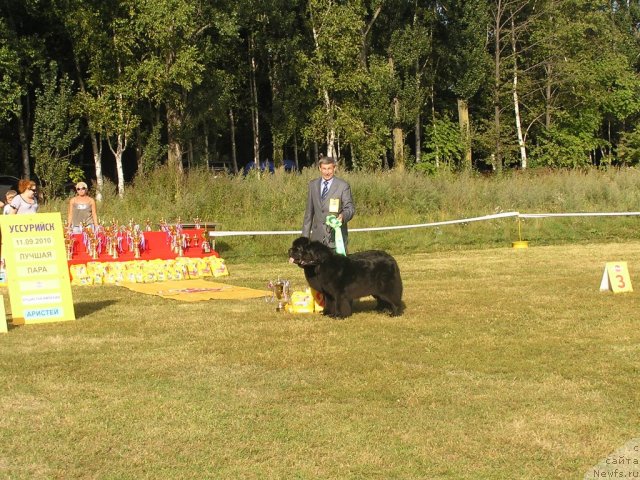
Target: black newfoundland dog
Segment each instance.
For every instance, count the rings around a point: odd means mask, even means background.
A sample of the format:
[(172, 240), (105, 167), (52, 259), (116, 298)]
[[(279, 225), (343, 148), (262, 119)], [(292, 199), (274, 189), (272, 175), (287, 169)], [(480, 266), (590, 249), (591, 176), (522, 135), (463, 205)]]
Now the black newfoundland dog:
[(300, 237), (294, 241), (289, 251), (289, 261), (304, 269), (306, 279), (311, 287), (323, 294), (325, 299), (324, 314), (333, 317), (349, 317), (352, 313), (352, 300), (371, 295), (378, 301), (377, 310), (390, 310), (393, 316), (401, 315), (403, 309), (402, 296), (403, 287), (399, 269), (396, 260), (384, 251), (374, 250), (359, 252), (345, 256), (337, 254), (331, 249), (320, 242), (312, 241), (305, 237)]

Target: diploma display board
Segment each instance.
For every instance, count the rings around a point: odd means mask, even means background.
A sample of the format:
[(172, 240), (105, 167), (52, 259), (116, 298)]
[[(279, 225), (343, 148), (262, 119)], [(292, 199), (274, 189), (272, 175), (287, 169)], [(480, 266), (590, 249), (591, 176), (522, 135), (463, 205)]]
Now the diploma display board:
[(62, 223), (60, 213), (42, 213), (42, 214), (8, 215), (0, 217), (2, 241), (2, 254), (5, 260), (13, 324), (31, 324), (75, 320), (75, 315), (72, 298)]

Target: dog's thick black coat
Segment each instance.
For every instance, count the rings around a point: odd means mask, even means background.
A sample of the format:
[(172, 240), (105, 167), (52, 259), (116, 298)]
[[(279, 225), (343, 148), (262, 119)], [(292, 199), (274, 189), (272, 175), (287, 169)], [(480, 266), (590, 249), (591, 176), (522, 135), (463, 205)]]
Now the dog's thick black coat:
[(336, 317), (349, 317), (352, 312), (352, 300), (371, 295), (377, 300), (379, 310), (389, 309), (394, 316), (402, 314), (402, 281), (396, 260), (384, 251), (372, 250), (355, 253), (347, 256), (336, 254), (332, 249), (317, 241), (311, 241), (305, 237), (300, 237), (294, 241), (289, 251), (289, 260), (304, 269), (306, 279), (310, 286), (323, 294), (325, 299), (324, 314)]

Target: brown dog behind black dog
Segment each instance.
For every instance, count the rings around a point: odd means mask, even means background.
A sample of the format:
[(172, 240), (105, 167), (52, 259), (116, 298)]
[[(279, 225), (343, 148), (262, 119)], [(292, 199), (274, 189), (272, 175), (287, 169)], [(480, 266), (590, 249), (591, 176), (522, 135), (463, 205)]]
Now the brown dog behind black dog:
[(324, 314), (333, 317), (349, 317), (352, 313), (352, 300), (371, 295), (378, 301), (377, 310), (389, 310), (393, 316), (401, 315), (403, 309), (402, 296), (403, 288), (399, 268), (395, 259), (384, 251), (376, 250), (363, 251), (345, 256), (337, 254), (331, 249), (320, 242), (312, 241), (305, 237), (300, 237), (294, 241), (289, 251), (289, 261), (304, 269), (306, 279), (310, 286), (323, 294), (325, 299)]

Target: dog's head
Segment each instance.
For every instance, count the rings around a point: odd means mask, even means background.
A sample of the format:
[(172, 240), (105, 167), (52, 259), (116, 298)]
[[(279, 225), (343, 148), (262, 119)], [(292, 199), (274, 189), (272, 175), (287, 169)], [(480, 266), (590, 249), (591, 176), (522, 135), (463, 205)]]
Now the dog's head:
[(301, 267), (311, 265), (308, 253), (308, 248), (311, 241), (306, 237), (300, 237), (293, 241), (291, 248), (289, 250), (289, 262), (296, 264)]
[(319, 242), (310, 240), (306, 237), (300, 237), (293, 241), (291, 248), (289, 250), (289, 262), (294, 263), (301, 267), (312, 266), (322, 263), (326, 258), (332, 254), (331, 249)]

